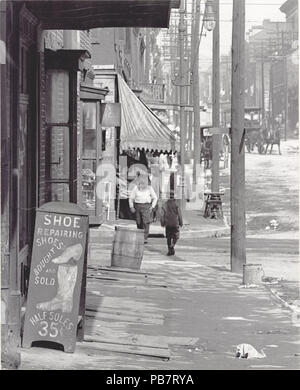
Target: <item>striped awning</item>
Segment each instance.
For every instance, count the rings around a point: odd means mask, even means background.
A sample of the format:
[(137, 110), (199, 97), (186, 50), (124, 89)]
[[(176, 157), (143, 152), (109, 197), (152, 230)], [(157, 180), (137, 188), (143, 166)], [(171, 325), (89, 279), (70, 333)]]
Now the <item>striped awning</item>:
[(175, 137), (167, 126), (136, 96), (128, 86), (122, 77), (118, 74), (118, 81), (119, 97), (121, 105), (121, 120), (120, 143), (120, 147), (122, 150), (126, 150), (130, 148), (141, 148), (157, 150), (172, 150), (174, 151), (178, 149)]

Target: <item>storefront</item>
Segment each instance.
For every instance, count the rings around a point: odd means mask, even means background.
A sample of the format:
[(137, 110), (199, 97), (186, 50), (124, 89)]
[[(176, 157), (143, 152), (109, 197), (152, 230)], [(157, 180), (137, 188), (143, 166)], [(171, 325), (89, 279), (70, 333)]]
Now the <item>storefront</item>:
[(179, 149), (179, 145), (174, 135), (168, 127), (151, 111), (149, 107), (142, 102), (129, 87), (121, 76), (117, 75), (118, 87), (118, 93), (121, 106), (121, 126), (119, 136), (119, 143), (118, 152), (119, 160), (117, 174), (119, 180), (117, 188), (117, 218), (131, 219), (133, 217), (129, 210), (128, 197), (133, 184), (138, 175), (144, 172), (149, 174), (151, 184), (159, 198), (165, 197), (172, 177), (177, 174), (178, 166), (177, 152)]
[[(78, 191), (78, 183), (81, 179), (81, 168), (96, 163), (100, 156), (89, 154), (89, 142), (101, 143), (101, 136), (92, 141), (93, 123), (87, 113), (92, 112), (99, 116), (101, 98), (106, 94), (100, 91), (96, 99), (82, 99), (82, 111), (85, 116), (86, 138), (82, 137), (83, 152), (86, 158), (85, 162), (81, 162), (78, 143), (80, 110), (77, 93), (83, 64), (89, 53), (84, 50), (70, 50), (58, 49), (46, 51), (44, 30), (62, 29), (56, 32), (57, 37), (61, 37), (64, 30), (87, 30), (94, 27), (118, 26), (123, 27), (168, 27), (170, 8), (179, 6), (179, 1), (161, 0), (144, 1), (96, 0), (81, 1), (77, 0), (59, 1), (49, 0), (37, 1), (11, 1), (1, 2), (0, 38), (1, 42), (1, 185), (1, 309), (2, 361), (5, 366), (19, 366), (17, 348), (20, 343), (20, 324), (21, 306), (26, 296), (35, 214), (36, 208), (51, 200), (79, 202)], [(114, 12), (110, 11), (113, 2)]]
[(102, 201), (103, 205), (104, 218), (111, 221), (116, 219), (116, 178), (118, 159), (118, 134), (120, 133), (121, 117), (121, 111), (120, 104), (118, 100), (118, 96), (117, 73), (114, 66), (104, 66), (94, 65), (93, 68), (95, 75), (94, 84), (97, 88), (108, 89), (108, 92), (102, 105), (101, 116), (102, 143), (101, 147), (102, 157), (98, 171), (98, 176), (100, 193), (98, 194)]
[(104, 221), (103, 210), (103, 201), (97, 194), (97, 188), (99, 184), (99, 177), (97, 174), (97, 170), (103, 158), (103, 144), (105, 141), (105, 135), (102, 130), (101, 123), (101, 102), (105, 97), (108, 92), (108, 90), (81, 84), (80, 89), (80, 104), (82, 124), (82, 130), (79, 134), (79, 149), (78, 154), (79, 168), (79, 172), (77, 188), (78, 194), (78, 203), (84, 208), (88, 210), (90, 216), (89, 220), (91, 225), (95, 224), (99, 224)]
[[(132, 218), (128, 205), (128, 197), (131, 184), (134, 180), (138, 171), (152, 172), (152, 183), (159, 197), (161, 192), (160, 188), (161, 172), (171, 170), (176, 171), (174, 161), (168, 165), (167, 156), (170, 160), (178, 148), (175, 137), (167, 126), (163, 124), (160, 120), (136, 95), (129, 87), (124, 80), (116, 71), (113, 65), (93, 65), (95, 74), (94, 85), (101, 88), (109, 88), (108, 92), (103, 103), (109, 113), (102, 116), (101, 126), (103, 138), (102, 147), (102, 157), (98, 171), (99, 187), (101, 191), (99, 195), (106, 206), (106, 219)], [(162, 160), (165, 160), (165, 167), (162, 167)]]

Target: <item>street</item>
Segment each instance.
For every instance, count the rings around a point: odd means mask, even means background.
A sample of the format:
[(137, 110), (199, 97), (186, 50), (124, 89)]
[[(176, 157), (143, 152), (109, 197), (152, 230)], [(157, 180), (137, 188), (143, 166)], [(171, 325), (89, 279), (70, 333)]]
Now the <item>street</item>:
[[(299, 249), (298, 239), (299, 235), (299, 211), (298, 188), (298, 166), (299, 162), (298, 145), (298, 139), (281, 142), (282, 155), (278, 155), (278, 150), (273, 151), (272, 155), (258, 154), (257, 151), (250, 153), (246, 153), (246, 210), (247, 232), (247, 262), (263, 264), (267, 276), (294, 281), (299, 281), (299, 261), (298, 257)], [(230, 222), (230, 196), (229, 169), (221, 172), (221, 186), (225, 189), (224, 210), (226, 218)], [(226, 253), (230, 253), (230, 239), (222, 239), (217, 242)], [(208, 241), (207, 246), (213, 245)]]
[[(252, 235), (258, 233), (262, 233), (287, 232), (285, 237), (296, 237), (293, 231), (299, 231), (299, 202), (298, 191), (299, 187), (298, 182), (299, 176), (298, 172), (299, 164), (299, 158), (298, 139), (291, 139), (287, 141), (281, 141), (281, 145), (282, 155), (278, 155), (277, 147), (274, 147), (272, 154), (260, 154), (255, 150), (254, 152), (245, 154), (246, 168), (245, 176), (246, 188), (246, 210), (247, 234)], [(221, 170), (221, 186), (225, 188), (225, 212), (229, 216), (230, 194), (229, 168), (225, 172)], [(274, 219), (278, 224), (275, 230), (271, 227), (270, 222)]]
[[(108, 239), (96, 229), (91, 236), (92, 248), (89, 259), (90, 275), (88, 279), (86, 332), (83, 344), (78, 342), (76, 352), (71, 360), (66, 355), (54, 350), (42, 355), (40, 348), (22, 349), (22, 369), (38, 368), (43, 369), (51, 364), (51, 368), (130, 369), (281, 369), (299, 367), (299, 319), (281, 303), (294, 304), (299, 298), (299, 265), (297, 180), (298, 146), (296, 139), (282, 144), (282, 156), (272, 155), (246, 154), (247, 168), (247, 263), (262, 264), (265, 277), (272, 282), (262, 287), (243, 288), (242, 276), (230, 272), (230, 236), (212, 237), (187, 237), (184, 233), (176, 246), (176, 256), (167, 257), (166, 238), (151, 236), (145, 250), (140, 274), (109, 271), (112, 236)], [(242, 343), (247, 343), (266, 354), (266, 359), (235, 359), (235, 348)], [(229, 223), (230, 195), (226, 190), (224, 209)], [(222, 170), (221, 183), (226, 189), (229, 181), (229, 170)], [(279, 223), (275, 230), (269, 223), (273, 218)], [(149, 276), (143, 280), (144, 273)]]
[(91, 0), (49, 1), (0, 1), (1, 167), (1, 365), (5, 370), (52, 369), (116, 370), (121, 369), (299, 369), (300, 291), (299, 234), (299, 109), (298, 0), (256, 2), (252, 0)]

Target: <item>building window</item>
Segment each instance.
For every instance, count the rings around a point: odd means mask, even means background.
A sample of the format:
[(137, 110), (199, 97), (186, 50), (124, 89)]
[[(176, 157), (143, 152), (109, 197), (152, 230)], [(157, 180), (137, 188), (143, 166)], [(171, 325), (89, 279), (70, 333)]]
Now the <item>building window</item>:
[(70, 130), (70, 95), (69, 88), (70, 80), (69, 72), (65, 70), (48, 70), (46, 76), (46, 111), (47, 133), (47, 180), (48, 186), (47, 197), (47, 201), (59, 201), (70, 202), (70, 189), (69, 185), (70, 181)]
[(83, 131), (82, 154), (82, 203), (84, 208), (91, 210), (95, 210), (96, 204), (96, 180), (97, 158), (97, 102), (83, 102)]

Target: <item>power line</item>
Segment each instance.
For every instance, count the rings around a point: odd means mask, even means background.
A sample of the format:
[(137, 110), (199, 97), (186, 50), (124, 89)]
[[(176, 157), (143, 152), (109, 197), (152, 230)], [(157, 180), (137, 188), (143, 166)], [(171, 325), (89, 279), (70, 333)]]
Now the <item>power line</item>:
[[(246, 3), (246, 7), (249, 6), (280, 6), (282, 5), (282, 1), (281, 3), (263, 3), (259, 2), (261, 3)], [(226, 3), (220, 2), (220, 6), (225, 5), (231, 5), (232, 7), (232, 3)]]

